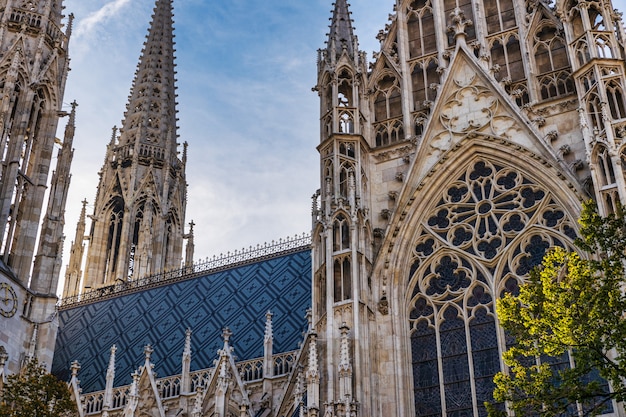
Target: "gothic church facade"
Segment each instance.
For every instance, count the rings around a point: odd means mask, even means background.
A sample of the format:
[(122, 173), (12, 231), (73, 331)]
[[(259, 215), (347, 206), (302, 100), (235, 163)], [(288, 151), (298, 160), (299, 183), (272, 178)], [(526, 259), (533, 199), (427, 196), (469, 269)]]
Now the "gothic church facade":
[[(82, 415), (167, 416), (485, 416), (483, 402), (491, 400), (493, 374), (504, 368), (501, 358), (508, 342), (498, 323), (494, 301), (505, 292), (515, 291), (550, 246), (573, 248), (581, 202), (593, 197), (604, 215), (626, 202), (625, 160), (626, 104), (625, 27), (609, 0), (520, 1), (516, 0), (398, 0), (388, 25), (378, 35), (382, 47), (370, 64), (359, 46), (346, 0), (335, 0), (327, 43), (319, 52), (316, 90), (320, 98), (320, 190), (313, 195), (311, 250), (308, 242), (242, 255), (232, 262), (216, 262), (199, 271), (188, 256), (185, 269), (158, 275), (182, 259), (184, 207), (184, 156), (179, 162), (167, 139), (177, 136), (168, 94), (173, 86), (156, 87), (157, 74), (163, 80), (171, 75), (171, 0), (158, 0), (120, 137), (114, 132), (102, 173), (89, 245), (101, 245), (88, 262), (86, 285), (69, 279), (68, 301), (60, 310), (58, 371), (69, 377)], [(157, 322), (147, 300), (166, 300), (193, 288), (213, 288), (220, 279), (227, 283), (219, 302), (251, 311), (253, 300), (271, 300), (252, 315), (241, 315), (238, 326), (256, 337), (236, 339), (238, 331), (224, 330), (218, 346), (194, 342), (198, 330), (183, 328), (220, 312), (209, 308), (191, 316), (176, 308), (170, 310), (180, 316)], [(90, 363), (68, 365), (74, 354), (66, 349), (84, 335), (98, 313), (108, 308), (112, 318), (133, 317), (138, 326), (115, 336), (105, 319), (82, 348), (87, 352), (99, 342), (124, 343), (136, 350), (136, 370), (131, 381), (116, 384), (115, 371), (121, 352), (109, 347), (108, 363), (87, 372), (101, 372), (97, 391), (80, 393), (80, 378)], [(180, 360), (154, 359), (159, 351), (142, 342), (167, 335), (167, 349), (180, 349)], [(302, 280), (307, 281), (308, 300), (285, 307), (293, 297)], [(274, 353), (274, 340), (303, 332), (300, 345), (284, 344)], [(143, 227), (161, 222), (160, 233), (153, 243), (142, 238)], [(310, 306), (307, 320), (277, 327), (276, 319), (299, 315)], [(609, 404), (606, 415), (626, 416), (622, 404)], [(149, 56), (154, 47), (167, 57), (161, 64)], [(192, 363), (192, 357), (204, 358), (217, 355), (215, 363)], [(282, 314), (260, 314), (266, 307)], [(218, 338), (208, 330), (200, 338)], [(235, 358), (239, 347), (248, 356)], [(206, 297), (197, 302), (210, 307)], [(156, 324), (170, 322), (165, 330)]]
[[(57, 298), (56, 293), (61, 265), (65, 205), (70, 179), (70, 167), (73, 155), (72, 147), (75, 125), (76, 102), (69, 112), (63, 110), (62, 105), (69, 64), (69, 45), (72, 29), (72, 15), (65, 19), (61, 0), (34, 1), (16, 0), (2, 0), (0, 6), (0, 223), (0, 377), (4, 379), (5, 373), (17, 373), (26, 361), (36, 357), (50, 368), (52, 362), (58, 324), (56, 308)], [(63, 140), (55, 138), (60, 118), (69, 116)], [(53, 167), (53, 157), (58, 159)]]

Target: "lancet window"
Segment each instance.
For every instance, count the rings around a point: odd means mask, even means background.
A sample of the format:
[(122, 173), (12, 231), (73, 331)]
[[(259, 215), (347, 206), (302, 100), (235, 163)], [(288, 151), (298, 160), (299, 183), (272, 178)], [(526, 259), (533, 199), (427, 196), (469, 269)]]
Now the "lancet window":
[(485, 18), (487, 26), (487, 30), (489, 35), (496, 33), (505, 31), (517, 26), (514, 8), (512, 0), (484, 0)]
[(381, 146), (396, 142), (402, 139), (404, 135), (402, 120), (402, 112), (401, 95), (398, 81), (396, 77), (388, 73), (380, 79), (377, 84), (377, 90), (374, 100), (374, 107), (375, 119), (374, 128), (376, 136), (376, 146)]
[(436, 52), (437, 48), (433, 13), (432, 9), (431, 0), (415, 0), (410, 3), (407, 13), (408, 18), (407, 25), (409, 44), (410, 57), (413, 58), (419, 57)]
[(349, 184), (350, 178), (353, 174), (354, 170), (352, 165), (348, 163), (344, 163), (341, 167), (339, 174), (339, 193), (340, 197), (345, 198), (349, 198)]
[(537, 79), (542, 99), (548, 99), (574, 93), (574, 85), (571, 75), (565, 42), (558, 29), (554, 24), (543, 24), (536, 32), (534, 36), (534, 54), (537, 71)]
[(345, 300), (351, 299), (351, 262), (350, 255), (348, 254), (339, 257), (335, 257), (333, 270), (334, 276), (334, 302), (339, 302)]
[(378, 122), (391, 118), (401, 116), (402, 112), (401, 103), (401, 97), (399, 84), (397, 78), (391, 75), (385, 75), (377, 84), (376, 93), (374, 101), (375, 121)]
[[(436, 205), (431, 208), (419, 227), (418, 237), (414, 243), (413, 262), (409, 275), (407, 302), (410, 334), (416, 417), (451, 415), (486, 416), (484, 401), (492, 401), (493, 375), (500, 371), (500, 352), (506, 348), (507, 341), (497, 327), (494, 311), (496, 298), (507, 291), (515, 291), (533, 266), (538, 264), (548, 248), (556, 246), (571, 248), (575, 236), (575, 222), (560, 206), (552, 194), (529, 176), (516, 169), (478, 158), (449, 185), (443, 189)], [(478, 400), (473, 405), (472, 396)]]
[(517, 33), (509, 33), (501, 37), (496, 37), (491, 39), (491, 51), (492, 67), (499, 70), (494, 71), (497, 80), (509, 83), (521, 80), (525, 78), (525, 74), (522, 61), (519, 41)]
[(414, 110), (417, 111), (429, 112), (431, 105), (435, 101), (437, 94), (437, 90), (440, 80), (438, 72), (438, 64), (436, 58), (432, 58), (416, 62), (412, 64), (412, 80), (413, 92)]
[(339, 214), (336, 218), (333, 224), (333, 251), (336, 252), (347, 250), (350, 248), (350, 229), (349, 222), (343, 214)]
[(596, 153), (595, 164), (597, 168), (599, 184), (603, 202), (605, 203), (605, 208), (608, 213), (614, 213), (619, 199), (616, 184), (616, 179), (612, 161), (608, 148), (602, 145), (600, 145)]
[(122, 229), (124, 214), (124, 203), (121, 197), (114, 197), (109, 205), (108, 214), (108, 225), (106, 239), (107, 244), (106, 249), (106, 257), (105, 259), (106, 265), (104, 269), (105, 273), (102, 279), (104, 283), (107, 277), (115, 277), (115, 275), (118, 259), (120, 255), (120, 245), (122, 237)]
[(593, 93), (588, 94), (587, 99), (587, 112), (594, 130), (599, 131), (597, 132), (604, 130), (602, 116), (602, 107), (601, 100), (596, 91), (591, 92)]
[(612, 118), (617, 120), (618, 119), (622, 119), (626, 117), (625, 103), (624, 98), (624, 92), (621, 81), (618, 79), (614, 79), (609, 81), (606, 85), (606, 89), (607, 99)]

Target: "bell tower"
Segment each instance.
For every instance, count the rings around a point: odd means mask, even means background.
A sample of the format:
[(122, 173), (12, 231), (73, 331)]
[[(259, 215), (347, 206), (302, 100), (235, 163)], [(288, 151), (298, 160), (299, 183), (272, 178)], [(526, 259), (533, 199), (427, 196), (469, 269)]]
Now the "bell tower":
[[(322, 416), (324, 406), (340, 413), (345, 413), (366, 399), (356, 397), (355, 392), (370, 392), (368, 346), (353, 341), (368, 339), (368, 306), (370, 302), (370, 276), (372, 260), (371, 229), (369, 220), (368, 159), (369, 147), (363, 136), (368, 109), (365, 95), (367, 72), (365, 52), (359, 51), (347, 0), (336, 0), (326, 47), (318, 51), (318, 83), (315, 89), (321, 98), (321, 142), (319, 146), (321, 169), (321, 188), (314, 197), (313, 214), (314, 264), (313, 289), (313, 329), (318, 334), (317, 341), (326, 369), (320, 369), (324, 383), (320, 389), (318, 404), (308, 404), (309, 414), (318, 412)], [(359, 409), (366, 413), (368, 408), (366, 404), (360, 404)]]
[(84, 289), (97, 288), (140, 278), (167, 270), (181, 268), (187, 184), (185, 178), (186, 144), (181, 159), (178, 152), (177, 121), (172, 0), (157, 0), (146, 40), (139, 61), (121, 129), (114, 128), (100, 175), (92, 219), (83, 285)]
[[(8, 356), (6, 366), (8, 373), (16, 373), (27, 359), (36, 357), (42, 363), (51, 364), (57, 326), (55, 305), (57, 300), (56, 294), (62, 253), (65, 204), (70, 180), (70, 167), (73, 155), (72, 143), (74, 136), (75, 102), (70, 113), (62, 110), (63, 97), (69, 66), (68, 47), (72, 29), (73, 15), (64, 21), (62, 0), (0, 0), (0, 233), (0, 297), (3, 301), (0, 306), (2, 325), (0, 332), (0, 346)], [(55, 138), (60, 118), (66, 116), (70, 118), (62, 140)], [(56, 168), (52, 171), (53, 157), (57, 157)]]

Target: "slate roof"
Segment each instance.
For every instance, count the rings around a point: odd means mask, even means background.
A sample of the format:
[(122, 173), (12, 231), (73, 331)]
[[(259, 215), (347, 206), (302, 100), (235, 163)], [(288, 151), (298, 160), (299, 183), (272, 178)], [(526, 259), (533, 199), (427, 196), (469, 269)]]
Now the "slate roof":
[(311, 255), (307, 246), (288, 254), (277, 255), (199, 276), (152, 288), (141, 289), (103, 300), (74, 306), (62, 307), (59, 312), (59, 327), (52, 372), (62, 380), (70, 380), (70, 363), (76, 359), (81, 365), (79, 376), (84, 393), (103, 390), (111, 345), (117, 345), (115, 387), (132, 383), (131, 373), (143, 364), (143, 347), (150, 343), (154, 349), (152, 359), (159, 377), (180, 374), (186, 328), (193, 330), (191, 371), (212, 367), (218, 351), (223, 345), (221, 330), (227, 326), (234, 333), (231, 339), (238, 361), (262, 357), (265, 322), (265, 314), (269, 309), (273, 314), (274, 354), (297, 349), (307, 325), (306, 312), (311, 302)]

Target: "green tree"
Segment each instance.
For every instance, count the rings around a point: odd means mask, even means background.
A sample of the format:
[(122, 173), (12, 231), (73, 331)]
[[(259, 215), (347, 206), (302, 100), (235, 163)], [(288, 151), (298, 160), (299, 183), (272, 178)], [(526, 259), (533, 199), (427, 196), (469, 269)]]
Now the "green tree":
[[(497, 302), (497, 315), (504, 329), (517, 342), (504, 353), (504, 360), (509, 372), (500, 372), (495, 377), (494, 399), (498, 402), (506, 402), (518, 416), (536, 415), (555, 416), (574, 412), (589, 416), (601, 414), (613, 399), (621, 403), (626, 397), (626, 298), (624, 292), (626, 288), (624, 269), (626, 262), (626, 222), (622, 214), (601, 217), (591, 202), (583, 206), (580, 222), (582, 236), (575, 244), (589, 255), (587, 259), (561, 248), (555, 248), (546, 254), (541, 266), (531, 272), (528, 282), (520, 287), (519, 295), (508, 294)], [(556, 357), (570, 361), (574, 366), (553, 366)], [(487, 404), (490, 416), (504, 415), (503, 411)], [(612, 385), (610, 392), (606, 381)]]
[(76, 404), (72, 401), (70, 391), (67, 384), (60, 381), (54, 376), (46, 372), (45, 368), (35, 360), (31, 360), (24, 368), (21, 373), (8, 376), (0, 397), (0, 417), (68, 417), (77, 415)]

